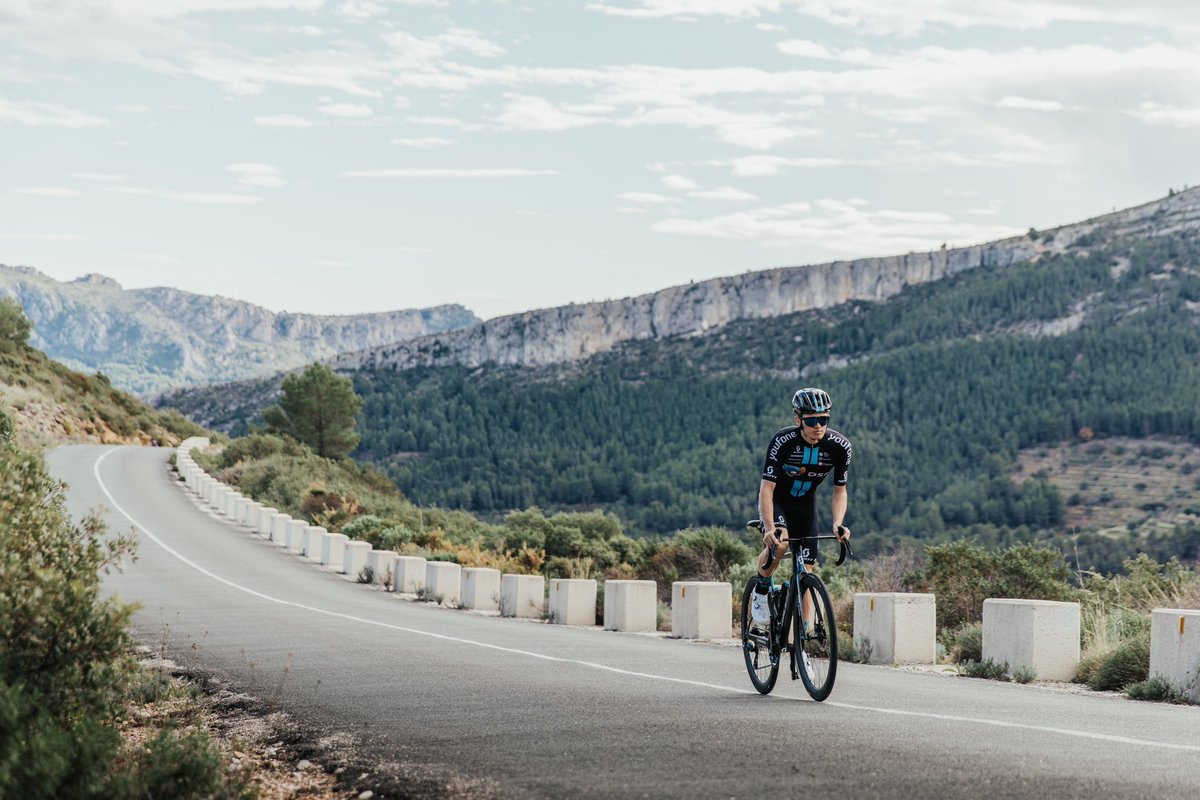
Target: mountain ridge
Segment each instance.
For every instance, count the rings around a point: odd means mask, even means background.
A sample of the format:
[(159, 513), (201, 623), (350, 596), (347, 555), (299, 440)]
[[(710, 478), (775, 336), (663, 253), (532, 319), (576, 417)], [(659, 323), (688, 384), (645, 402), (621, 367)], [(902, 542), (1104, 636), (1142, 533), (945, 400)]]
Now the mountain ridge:
[(16, 298), (35, 327), (30, 344), (77, 370), (105, 373), (115, 385), (143, 394), (153, 394), (174, 387), (207, 384), (281, 372), (349, 350), (355, 350), (478, 323), (478, 317), (460, 305), (349, 315), (320, 315), (274, 312), (258, 305), (218, 295), (202, 295), (166, 287), (127, 290), (110, 277), (93, 272), (67, 282), (58, 281), (31, 267), (11, 267), (0, 264), (0, 295)]
[(754, 271), (677, 286), (633, 297), (533, 310), (489, 320), (460, 330), (420, 337), (400, 343), (340, 354), (328, 360), (337, 370), (404, 369), (421, 366), (543, 366), (586, 358), (631, 341), (700, 334), (737, 320), (762, 319), (831, 307), (855, 300), (878, 301), (894, 296), (907, 287), (935, 281), (977, 267), (1006, 267), (1052, 254), (1085, 249), (1089, 238), (1100, 229), (1117, 236), (1140, 234), (1159, 235), (1200, 228), (1200, 189), (1193, 188), (1133, 207), (1055, 228), (1044, 234), (1031, 230), (1025, 235), (959, 248)]

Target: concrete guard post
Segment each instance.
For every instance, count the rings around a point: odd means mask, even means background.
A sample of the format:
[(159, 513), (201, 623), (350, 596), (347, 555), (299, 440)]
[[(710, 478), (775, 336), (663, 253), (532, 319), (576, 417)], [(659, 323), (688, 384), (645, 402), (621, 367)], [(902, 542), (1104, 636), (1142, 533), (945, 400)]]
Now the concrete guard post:
[(310, 560), (317, 562), (321, 562), (323, 539), (327, 532), (323, 527), (317, 526), (307, 525), (304, 530), (304, 536), (303, 555)]
[(286, 548), (290, 551), (297, 554), (303, 554), (306, 549), (307, 529), (309, 526), (305, 520), (298, 520), (289, 518), (285, 526), (284, 543)]
[(1193, 703), (1200, 703), (1200, 609), (1153, 609), (1152, 616), (1150, 662), (1149, 676), (1163, 680), (1175, 691), (1186, 697)]
[(551, 579), (549, 590), (549, 608), (550, 622), (558, 624), (595, 626), (597, 589), (597, 581), (593, 579)]
[(499, 605), (501, 582), (501, 574), (498, 569), (474, 567), (462, 569), (462, 604), (465, 608), (474, 610), (499, 611)]
[(374, 583), (381, 585), (390, 580), (394, 582), (395, 574), (395, 562), (398, 554), (394, 551), (387, 551), (371, 550), (367, 558), (367, 566), (372, 570)]
[(248, 508), (253, 501), (249, 498), (239, 493), (234, 501), (232, 508), (231, 519), (240, 526), (243, 522)]
[(607, 580), (604, 585), (604, 629), (609, 630), (631, 632), (653, 632), (657, 630), (657, 583), (652, 580)]
[(988, 598), (983, 605), (982, 658), (998, 664), (1007, 663), (1010, 671), (1025, 668), (1032, 669), (1039, 680), (1069, 681), (1074, 677), (1080, 658), (1080, 607), (1078, 603), (1041, 600)]
[(206, 504), (210, 506), (214, 505), (216, 493), (219, 486), (218, 482), (209, 476), (205, 476), (202, 480), (200, 494), (201, 498)]
[(241, 494), (229, 488), (224, 495), (223, 504), (221, 510), (223, 515), (228, 518), (236, 521), (237, 517), (237, 507), (239, 502), (245, 499)]
[(276, 509), (264, 506), (260, 506), (258, 514), (256, 528), (257, 532), (270, 538), (274, 516), (278, 513)]
[(272, 542), (283, 545), (287, 543), (287, 533), (288, 523), (292, 520), (289, 516), (280, 512), (276, 511), (268, 518), (269, 526), (269, 535)]
[(672, 584), (672, 636), (679, 638), (696, 639), (730, 638), (732, 634), (732, 585), (727, 582), (683, 582), (677, 581)]
[(441, 597), (442, 604), (449, 606), (454, 606), (458, 604), (461, 598), (462, 568), (458, 563), (439, 561), (428, 561), (426, 565), (425, 584), (426, 591), (434, 598)]
[(341, 571), (343, 563), (346, 546), (349, 539), (345, 534), (325, 532), (322, 538), (320, 554), (320, 563), (325, 566), (333, 567)]
[(259, 516), (263, 506), (260, 502), (252, 501), (245, 506), (241, 521), (244, 526), (249, 528), (254, 532), (258, 532), (258, 526)]
[(504, 574), (501, 580), (501, 601), (500, 608), (502, 616), (511, 617), (541, 619), (545, 606), (545, 578), (540, 575)]
[(426, 558), (414, 556), (397, 556), (393, 570), (393, 591), (399, 593), (415, 594), (425, 586), (427, 563)]
[(370, 543), (365, 541), (348, 541), (345, 545), (343, 557), (342, 572), (353, 580), (357, 580), (361, 572), (367, 565), (367, 558), (372, 549)]
[(936, 603), (934, 594), (894, 593), (856, 593), (854, 597), (854, 642), (860, 654), (869, 654), (867, 661), (873, 664), (936, 663), (937, 644), (936, 639)]

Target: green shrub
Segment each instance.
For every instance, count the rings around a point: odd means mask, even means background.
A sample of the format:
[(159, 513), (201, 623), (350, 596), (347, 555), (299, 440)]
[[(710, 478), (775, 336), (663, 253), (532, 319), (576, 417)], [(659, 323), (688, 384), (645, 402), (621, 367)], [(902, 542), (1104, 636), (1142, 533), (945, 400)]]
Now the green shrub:
[(998, 664), (991, 659), (980, 662), (971, 661), (963, 662), (961, 673), (969, 677), (1008, 681), (1008, 663)]
[(982, 661), (982, 623), (964, 622), (956, 628), (943, 632), (942, 640), (947, 656), (950, 661), (959, 663), (968, 661), (977, 662)]
[(1147, 680), (1129, 684), (1125, 689), (1126, 695), (1135, 700), (1177, 702), (1183, 702), (1184, 698), (1163, 679), (1158, 676)]
[(983, 599), (992, 598), (1016, 598), (1066, 601), (1074, 599), (1077, 593), (1068, 583), (1070, 572), (1060, 552), (1031, 545), (1017, 545), (1002, 551), (988, 551), (970, 542), (962, 540), (927, 548), (923, 574), (919, 580), (927, 591), (936, 594), (938, 623), (940, 628), (955, 628), (963, 623), (981, 620)]
[(1012, 671), (1012, 680), (1017, 683), (1022, 684), (1028, 684), (1036, 679), (1036, 670), (1029, 666), (1023, 666), (1017, 668)]
[(1150, 638), (1148, 630), (1145, 635), (1138, 636), (1124, 641), (1111, 651), (1101, 656), (1087, 680), (1088, 687), (1097, 690), (1118, 690), (1130, 684), (1147, 680), (1149, 671), (1150, 649)]
[(248, 771), (226, 772), (220, 753), (213, 747), (207, 734), (197, 730), (179, 731), (173, 728), (166, 728), (155, 733), (145, 746), (135, 753), (124, 781), (125, 796), (129, 798), (171, 798), (175, 800), (197, 800), (251, 798), (255, 796)]

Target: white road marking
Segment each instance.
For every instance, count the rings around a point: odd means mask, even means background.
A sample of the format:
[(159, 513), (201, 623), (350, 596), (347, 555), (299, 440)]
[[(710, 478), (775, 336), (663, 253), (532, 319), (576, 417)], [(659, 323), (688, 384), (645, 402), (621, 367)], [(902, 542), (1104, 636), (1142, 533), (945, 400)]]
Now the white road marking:
[[(391, 624), (272, 597), (219, 576), (182, 555), (137, 521), (117, 502), (100, 476), (100, 463), (120, 448), (112, 448), (95, 460), (93, 471), (98, 484), (115, 510), (129, 520), (131, 524), (173, 557), (202, 574), (226, 586), (266, 601), (323, 615), (407, 633), (555, 662), (572, 664), (623, 675), (754, 696), (757, 692), (746, 689), (618, 668), (593, 662), (564, 658)], [(1078, 730), (963, 716), (883, 708), (825, 700), (825, 705), (853, 710), (1042, 732), (1121, 744), (1200, 753), (1200, 745), (1177, 744)], [(789, 698), (776, 695), (775, 699), (805, 701), (800, 698)]]

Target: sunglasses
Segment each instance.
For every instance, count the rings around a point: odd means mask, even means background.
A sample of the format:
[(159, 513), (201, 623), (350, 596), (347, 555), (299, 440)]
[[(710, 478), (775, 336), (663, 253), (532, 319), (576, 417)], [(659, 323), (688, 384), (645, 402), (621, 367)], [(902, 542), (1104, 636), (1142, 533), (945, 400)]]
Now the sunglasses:
[(830, 420), (830, 416), (815, 416), (813, 417), (802, 417), (802, 421), (805, 426), (813, 428), (820, 426), (828, 426)]

